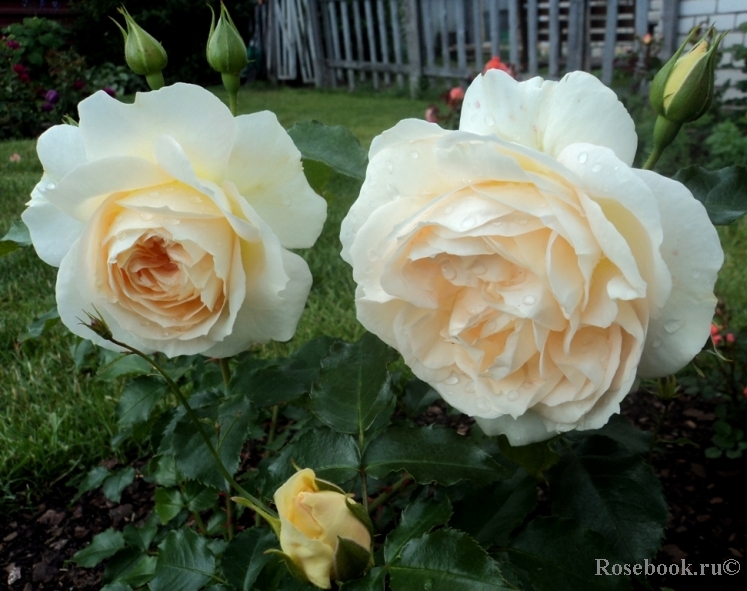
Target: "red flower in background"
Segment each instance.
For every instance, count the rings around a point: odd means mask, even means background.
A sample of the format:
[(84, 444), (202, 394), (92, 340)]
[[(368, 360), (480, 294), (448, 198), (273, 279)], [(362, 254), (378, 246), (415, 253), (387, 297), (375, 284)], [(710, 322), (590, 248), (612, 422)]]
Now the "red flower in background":
[(502, 62), (499, 56), (493, 56), (485, 65), (483, 71), (483, 75), (488, 71), (493, 69), (497, 69), (503, 71), (507, 73), (511, 76), (516, 79), (516, 74), (514, 69), (512, 65)]
[(432, 123), (438, 123), (439, 119), (438, 111), (439, 113), (438, 106), (432, 105), (427, 108), (425, 115), (425, 120)]
[(22, 48), (21, 47), (20, 43), (14, 40), (10, 40), (6, 42), (7, 47), (14, 50), (18, 49)]

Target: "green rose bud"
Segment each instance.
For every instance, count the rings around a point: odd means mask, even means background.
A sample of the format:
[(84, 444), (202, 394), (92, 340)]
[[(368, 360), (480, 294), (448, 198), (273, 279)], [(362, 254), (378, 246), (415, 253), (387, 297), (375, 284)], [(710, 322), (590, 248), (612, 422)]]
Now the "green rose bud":
[(211, 27), (208, 39), (206, 53), (208, 62), (212, 68), (221, 74), (223, 84), (228, 92), (231, 112), (236, 116), (237, 110), (238, 91), (240, 86), (240, 72), (248, 63), (246, 46), (222, 1), (221, 3), (221, 12), (216, 26), (215, 21), (215, 15), (212, 7), (210, 7), (212, 15), (211, 22)]
[(127, 28), (126, 32), (117, 21), (113, 19), (122, 33), (125, 41), (125, 60), (131, 70), (137, 74), (145, 76), (151, 89), (156, 90), (162, 87), (164, 83), (162, 72), (168, 61), (167, 55), (163, 47), (157, 40), (138, 25), (123, 6), (117, 11), (124, 16)]
[(207, 59), (211, 67), (222, 74), (233, 74), (238, 75), (248, 62), (246, 45), (232, 20), (225, 6), (221, 1), (221, 12), (216, 26), (215, 21), (215, 16), (212, 9), (211, 27), (207, 44)]
[(717, 36), (712, 26), (700, 41), (686, 54), (684, 50), (696, 33), (697, 29), (692, 31), (685, 42), (657, 74), (652, 84), (650, 92), (650, 101), (657, 114), (674, 123), (680, 124), (698, 119), (708, 110), (713, 99), (714, 77), (718, 46), (726, 33)]

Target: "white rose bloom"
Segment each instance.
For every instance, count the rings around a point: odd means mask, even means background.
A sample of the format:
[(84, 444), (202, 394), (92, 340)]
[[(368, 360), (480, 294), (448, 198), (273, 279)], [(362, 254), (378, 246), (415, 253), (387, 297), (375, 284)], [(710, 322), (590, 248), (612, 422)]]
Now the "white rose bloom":
[(476, 79), (466, 93), (459, 131), (448, 131), (420, 120), (405, 120), (373, 140), (365, 183), (341, 228), (342, 257), (353, 266), (358, 319), (369, 330), (400, 351), (416, 375), (433, 386), (450, 405), (474, 417), (488, 435), (506, 434), (513, 446), (540, 441), (571, 429), (597, 429), (607, 422), (638, 377), (656, 377), (673, 373), (689, 362), (707, 340), (715, 304), (713, 288), (723, 257), (718, 237), (703, 207), (682, 184), (650, 172), (631, 168), (637, 142), (633, 122), (613, 92), (588, 73), (574, 72), (555, 82), (535, 78), (521, 83), (494, 69)]
[(79, 103), (80, 126), (58, 125), (41, 135), (36, 148), (45, 171), (22, 217), (29, 228), (36, 252), (45, 262), (58, 267), (57, 304), (62, 321), (73, 332), (109, 348), (117, 349), (80, 324), (86, 312), (99, 311), (117, 339), (147, 352), (160, 351), (170, 356), (193, 353), (225, 358), (248, 348), (253, 343), (292, 338), (313, 280), (307, 265), (299, 256), (285, 249), (311, 247), (319, 235), (326, 217), (326, 202), (312, 191), (303, 174), (300, 154), (272, 112), (234, 117), (216, 96), (198, 86), (179, 84), (139, 95), (130, 106), (99, 92)]

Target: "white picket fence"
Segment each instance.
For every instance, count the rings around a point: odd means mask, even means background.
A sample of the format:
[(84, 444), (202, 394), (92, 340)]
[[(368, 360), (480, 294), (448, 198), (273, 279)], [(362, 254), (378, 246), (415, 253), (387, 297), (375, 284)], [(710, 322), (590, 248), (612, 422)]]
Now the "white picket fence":
[[(601, 68), (602, 81), (609, 83), (612, 79), (616, 54), (622, 49), (634, 47), (648, 30), (649, 0), (267, 0), (266, 22), (267, 66), (271, 76), (281, 80), (301, 79), (320, 87), (346, 84), (352, 91), (359, 81), (371, 79), (374, 88), (395, 83), (402, 88), (406, 76), (415, 94), (422, 76), (466, 81), (481, 71), (492, 55), (512, 64), (524, 78), (542, 72), (546, 77), (555, 78), (570, 70)], [(672, 46), (677, 30), (665, 31), (665, 48)], [(664, 0), (664, 11), (676, 12), (677, 0)]]

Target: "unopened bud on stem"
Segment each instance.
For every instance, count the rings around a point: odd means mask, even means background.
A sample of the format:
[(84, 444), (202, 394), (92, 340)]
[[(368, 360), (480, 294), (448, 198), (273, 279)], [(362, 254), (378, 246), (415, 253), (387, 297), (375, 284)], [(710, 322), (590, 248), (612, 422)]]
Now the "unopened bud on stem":
[(213, 69), (221, 73), (222, 81), (229, 95), (231, 111), (235, 116), (237, 112), (237, 98), (240, 85), (240, 73), (248, 63), (246, 46), (222, 1), (220, 15), (216, 26), (215, 15), (211, 7), (212, 16), (211, 27), (207, 44), (206, 53), (208, 62)]
[(139, 26), (123, 6), (117, 10), (125, 17), (127, 28), (126, 32), (117, 21), (113, 19), (122, 33), (125, 41), (125, 60), (131, 70), (137, 74), (145, 76), (150, 88), (155, 91), (164, 85), (162, 71), (168, 63), (167, 55), (162, 45), (152, 36)]

